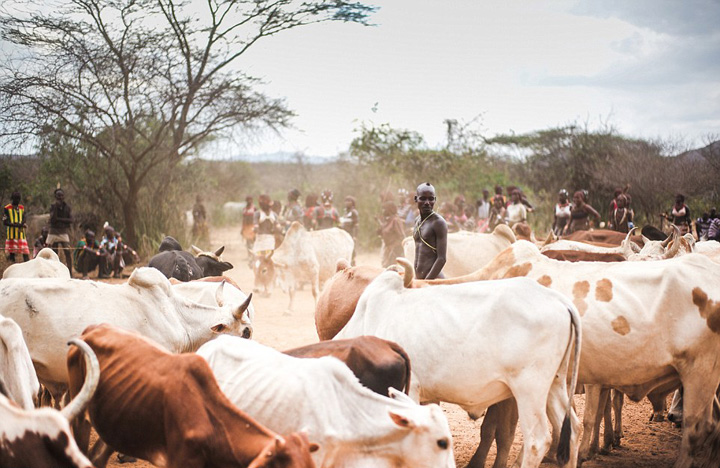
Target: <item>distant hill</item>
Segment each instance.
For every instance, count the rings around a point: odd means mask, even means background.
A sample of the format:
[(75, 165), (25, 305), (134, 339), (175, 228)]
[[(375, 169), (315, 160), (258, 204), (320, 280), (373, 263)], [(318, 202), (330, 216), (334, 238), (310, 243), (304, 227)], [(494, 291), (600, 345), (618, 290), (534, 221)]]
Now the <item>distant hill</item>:
[[(244, 161), (252, 163), (293, 163), (297, 162), (298, 154), (289, 152), (278, 152), (274, 153), (268, 153), (253, 155), (235, 155), (229, 159)], [(316, 156), (300, 155), (304, 163), (309, 164), (321, 164), (335, 161), (338, 157), (328, 157)]]
[(706, 160), (706, 156), (710, 155), (714, 155), (716, 159), (720, 157), (720, 139), (702, 148), (690, 150), (677, 155), (677, 158), (682, 161), (697, 162)]

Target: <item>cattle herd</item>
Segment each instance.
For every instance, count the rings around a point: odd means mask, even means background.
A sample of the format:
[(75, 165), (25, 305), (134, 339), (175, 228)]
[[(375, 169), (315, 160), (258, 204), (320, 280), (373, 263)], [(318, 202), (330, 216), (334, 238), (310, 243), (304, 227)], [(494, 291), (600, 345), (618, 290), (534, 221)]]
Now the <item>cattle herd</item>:
[[(445, 279), (421, 280), (414, 277), (412, 239), (404, 241), (406, 257), (387, 269), (347, 263), (354, 249), (351, 237), (339, 229), (309, 232), (295, 222), (276, 251), (255, 258), (253, 293), (270, 294), (275, 286), (289, 297), (288, 314), (294, 313), (294, 292), (308, 284), (315, 300), (315, 324), (319, 342), (281, 352), (254, 340), (256, 310), (250, 293), (222, 273), (234, 267), (222, 259), (223, 250), (186, 252), (173, 238), (167, 238), (148, 267), (138, 267), (124, 284), (74, 280), (54, 252), (46, 248), (33, 260), (6, 268), (0, 288), (0, 468), (104, 467), (115, 452), (167, 467), (336, 468), (455, 468), (451, 427), (438, 402), (455, 403), (474, 419), (483, 418), (480, 443), (468, 466), (484, 468), (491, 443), (497, 446), (494, 468), (505, 467), (518, 425), (523, 441), (515, 466), (537, 468), (544, 460), (572, 468), (619, 441), (623, 398), (652, 400), (655, 420), (665, 416), (667, 397), (674, 392), (672, 419), (683, 428), (675, 468), (720, 467), (720, 242), (698, 242), (675, 231), (663, 241), (599, 230), (583, 232), (561, 240), (518, 235), (502, 224), (489, 234), (463, 232), (449, 235)], [(585, 393), (583, 420), (575, 413), (573, 395)], [(601, 446), (599, 427), (604, 417), (605, 434)]]

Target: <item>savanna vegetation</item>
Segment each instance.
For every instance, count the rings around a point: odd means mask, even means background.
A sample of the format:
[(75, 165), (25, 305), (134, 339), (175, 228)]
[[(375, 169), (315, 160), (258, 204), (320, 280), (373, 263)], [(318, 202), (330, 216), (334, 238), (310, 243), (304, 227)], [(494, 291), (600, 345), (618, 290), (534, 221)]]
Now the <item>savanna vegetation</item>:
[(470, 204), (495, 185), (520, 187), (536, 208), (529, 221), (537, 231), (547, 232), (558, 189), (589, 190), (589, 202), (603, 214), (615, 187), (629, 185), (638, 224), (658, 222), (658, 213), (669, 208), (676, 192), (684, 193), (695, 216), (719, 200), (720, 144), (709, 136), (706, 147), (687, 152), (666, 141), (639, 140), (622, 135), (609, 126), (598, 129), (578, 124), (527, 133), (489, 136), (478, 130), (478, 121), (446, 120), (446, 143), (431, 147), (417, 131), (363, 123), (346, 151), (333, 160), (318, 164), (299, 153), (286, 162), (209, 161), (198, 158), (204, 145), (220, 138), (239, 137), (258, 128), (280, 130), (291, 122), (293, 113), (283, 100), (257, 92), (257, 80), (240, 72), (244, 53), (263, 38), (315, 23), (335, 21), (368, 25), (375, 8), (356, 2), (340, 0), (219, 0), (202, 4), (172, 0), (72, 0), (49, 12), (30, 0), (10, 0), (0, 10), (0, 35), (14, 47), (0, 65), (0, 143), (27, 156), (7, 155), (0, 158), (0, 200), (5, 204), (13, 190), (21, 190), (30, 213), (47, 213), (55, 186), (62, 185), (79, 221), (97, 230), (106, 219), (124, 234), (125, 239), (146, 254), (153, 251), (164, 234), (172, 234), (188, 245), (185, 212), (191, 208), (197, 194), (202, 194), (214, 225), (236, 221), (220, 209), (222, 204), (265, 192), (284, 203), (288, 190), (298, 188), (304, 195), (330, 188), (340, 209), (345, 195), (355, 195), (362, 218), (361, 243), (366, 246), (377, 245), (375, 215), (379, 213), (380, 193), (406, 188), (412, 192), (419, 182), (429, 181), (437, 186), (441, 202), (463, 193)]

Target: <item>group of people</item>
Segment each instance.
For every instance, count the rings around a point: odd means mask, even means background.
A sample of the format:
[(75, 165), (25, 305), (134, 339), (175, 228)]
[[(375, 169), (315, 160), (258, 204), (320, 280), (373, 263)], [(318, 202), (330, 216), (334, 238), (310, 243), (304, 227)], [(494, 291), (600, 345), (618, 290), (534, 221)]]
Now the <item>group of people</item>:
[[(348, 232), (356, 243), (359, 232), (359, 213), (356, 207), (356, 201), (354, 197), (349, 195), (344, 198), (344, 210), (342, 216), (333, 203), (334, 196), (332, 191), (328, 189), (322, 191), (319, 197), (315, 194), (308, 194), (305, 199), (305, 207), (301, 206), (300, 201), (301, 192), (297, 189), (291, 189), (287, 195), (287, 204), (283, 206), (281, 202), (277, 200), (273, 201), (268, 194), (261, 194), (258, 198), (258, 206), (254, 206), (254, 199), (251, 195), (246, 197), (246, 204), (242, 214), (242, 223), (241, 234), (246, 243), (250, 259), (256, 255), (266, 255), (273, 251), (282, 241), (284, 235), (294, 222), (299, 222), (308, 230), (319, 230), (338, 227)], [(353, 252), (353, 265), (355, 260), (355, 252)]]
[[(98, 241), (93, 230), (86, 229), (83, 237), (73, 249), (70, 244), (70, 237), (73, 220), (71, 207), (65, 200), (65, 191), (58, 187), (54, 192), (55, 201), (50, 207), (49, 225), (43, 226), (40, 234), (35, 240), (33, 246), (33, 259), (42, 248), (51, 247), (58, 255), (62, 252), (69, 270), (78, 272), (84, 280), (88, 278), (88, 273), (98, 269), (98, 278), (120, 277), (125, 266), (127, 257), (137, 261), (137, 253), (131, 248), (123, 243), (121, 236), (106, 222), (102, 239)], [(27, 225), (25, 207), (20, 203), (22, 198), (21, 193), (16, 191), (11, 196), (11, 203), (3, 208), (3, 223), (6, 228), (6, 238), (5, 247), (8, 261), (13, 263), (17, 260), (16, 255), (22, 255), (24, 261), (29, 261), (30, 257), (29, 245), (26, 237)]]
[[(587, 192), (583, 190), (575, 191), (571, 204), (567, 190), (563, 189), (558, 192), (558, 201), (554, 208), (554, 215), (552, 229), (555, 236), (560, 237), (579, 231), (590, 229), (592, 219), (598, 224), (601, 217), (598, 211), (587, 202)], [(632, 211), (621, 205), (628, 200), (623, 196), (622, 198), (617, 197), (611, 202), (609, 216), (611, 229), (623, 232), (628, 232), (628, 226), (632, 227)]]
[(711, 240), (720, 241), (720, 218), (715, 207), (703, 213), (695, 222), (696, 234), (698, 240)]

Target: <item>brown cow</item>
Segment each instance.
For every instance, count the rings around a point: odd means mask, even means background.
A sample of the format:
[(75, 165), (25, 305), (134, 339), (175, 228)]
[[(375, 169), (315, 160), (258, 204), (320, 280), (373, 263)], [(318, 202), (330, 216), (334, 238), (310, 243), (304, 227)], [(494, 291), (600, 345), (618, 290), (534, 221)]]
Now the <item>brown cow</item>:
[[(0, 379), (0, 467), (65, 468), (92, 468), (92, 464), (78, 446), (70, 430), (69, 421), (84, 413), (86, 407), (95, 390), (99, 376), (98, 364), (90, 348), (79, 340), (74, 339), (70, 342), (79, 347), (84, 354), (90, 370), (87, 374), (87, 379), (77, 397), (73, 400), (61, 411), (49, 408), (24, 410), (7, 398), (7, 389)], [(80, 381), (78, 386), (84, 383)]]
[(362, 293), (368, 284), (384, 270), (378, 267), (362, 266), (350, 267), (346, 260), (338, 260), (336, 267), (336, 272), (328, 281), (319, 296), (316, 304), (315, 321), (318, 336), (321, 341), (330, 340), (344, 327), (352, 316)]
[[(594, 230), (590, 230), (576, 231), (569, 235), (562, 238), (564, 239), (583, 242), (591, 242), (607, 244), (615, 246), (619, 246), (626, 237), (628, 233), (602, 229), (598, 229)], [(642, 236), (632, 236), (631, 240), (641, 246), (643, 245)]]
[[(318, 449), (316, 444), (309, 444), (306, 435), (295, 433), (282, 437), (265, 428), (234, 406), (220, 390), (206, 361), (195, 354), (172, 354), (142, 336), (104, 324), (87, 327), (82, 336), (99, 357), (101, 376), (96, 393), (88, 408), (91, 421), (102, 440), (115, 450), (170, 468), (248, 467), (253, 468), (315, 468), (310, 452)], [(77, 393), (85, 371), (77, 351), (71, 350), (68, 355), (69, 387), (71, 394)], [(112, 451), (106, 449), (95, 463), (100, 468), (104, 467)]]
[(617, 253), (604, 253), (590, 252), (571, 250), (547, 250), (540, 253), (552, 259), (571, 262), (587, 261), (602, 262), (618, 262), (627, 261), (624, 255)]
[(344, 362), (364, 386), (381, 395), (388, 396), (388, 388), (392, 387), (408, 394), (410, 383), (410, 360), (404, 349), (394, 342), (371, 336), (361, 336), (350, 339), (327, 341), (285, 351), (284, 353), (291, 356), (301, 358), (316, 358), (326, 356), (332, 356)]

